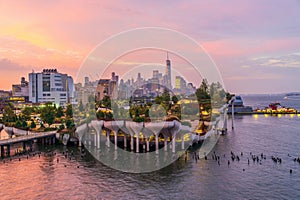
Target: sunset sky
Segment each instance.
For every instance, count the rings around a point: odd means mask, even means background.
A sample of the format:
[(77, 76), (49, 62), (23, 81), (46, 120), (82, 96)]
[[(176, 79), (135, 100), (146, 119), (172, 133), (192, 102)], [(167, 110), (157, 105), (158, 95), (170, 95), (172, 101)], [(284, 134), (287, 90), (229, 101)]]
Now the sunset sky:
[(274, 93), (300, 91), (299, 77), (300, 69), (300, 1), (292, 0), (287, 1), (279, 0), (256, 0), (242, 1), (238, 0), (218, 1), (214, 0), (208, 1), (201, 0), (183, 1), (172, 0), (168, 1), (76, 1), (59, 1), (55, 0), (49, 1), (4, 1), (0, 0), (0, 89), (11, 90), (11, 84), (20, 82), (22, 76), (28, 77), (28, 73), (33, 70), (38, 71), (44, 68), (56, 68), (61, 72), (67, 73), (75, 77), (83, 61), (98, 44), (113, 35), (129, 29), (147, 27), (159, 27), (171, 29), (181, 32), (189, 36), (203, 46), (217, 65), (221, 73), (227, 90), (234, 93)]

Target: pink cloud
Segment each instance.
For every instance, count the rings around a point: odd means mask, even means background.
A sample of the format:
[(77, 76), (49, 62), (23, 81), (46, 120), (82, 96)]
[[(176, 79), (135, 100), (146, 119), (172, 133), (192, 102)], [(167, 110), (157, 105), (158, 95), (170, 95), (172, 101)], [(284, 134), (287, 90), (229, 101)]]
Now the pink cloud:
[[(299, 51), (300, 42), (299, 35), (299, 3), (295, 1), (278, 1), (272, 0), (260, 1), (241, 1), (237, 0), (227, 1), (191, 1), (187, 2), (177, 1), (109, 1), (79, 1), (75, 3), (71, 1), (55, 1), (24, 1), (18, 2), (12, 1), (1, 4), (0, 11), (1, 15), (0, 30), (0, 59), (5, 58), (24, 66), (30, 65), (39, 68), (51, 66), (63, 66), (67, 73), (74, 75), (74, 69), (78, 69), (82, 61), (95, 46), (112, 35), (133, 28), (148, 26), (166, 27), (180, 31), (192, 37), (202, 45), (217, 63), (221, 71), (228, 77), (241, 77), (239, 67), (248, 65), (249, 58), (288, 53)], [(0, 73), (5, 73), (2, 68)], [(0, 81), (1, 86), (5, 83)]]
[(229, 39), (224, 39), (220, 40), (203, 42), (202, 44), (205, 49), (212, 55), (218, 57), (224, 58), (229, 57), (251, 57), (259, 55), (265, 55), (289, 51), (291, 52), (299, 50), (300, 42), (300, 38), (281, 38), (277, 39), (267, 38), (231, 38)]

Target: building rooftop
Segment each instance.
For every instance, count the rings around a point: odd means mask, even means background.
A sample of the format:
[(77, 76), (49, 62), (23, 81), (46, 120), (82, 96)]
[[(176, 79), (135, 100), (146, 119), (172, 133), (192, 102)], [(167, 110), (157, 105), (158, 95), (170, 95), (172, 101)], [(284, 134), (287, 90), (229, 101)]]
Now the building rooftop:
[(57, 69), (43, 69), (43, 73), (58, 73)]

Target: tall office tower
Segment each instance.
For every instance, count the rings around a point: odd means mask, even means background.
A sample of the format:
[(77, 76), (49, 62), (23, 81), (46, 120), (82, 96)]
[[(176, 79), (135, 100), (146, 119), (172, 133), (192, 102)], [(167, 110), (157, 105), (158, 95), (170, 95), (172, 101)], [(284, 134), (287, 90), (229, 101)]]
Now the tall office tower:
[(65, 74), (60, 73), (55, 69), (44, 69), (42, 72), (38, 73), (33, 72), (29, 74), (29, 100), (33, 103), (40, 103), (51, 102), (59, 106), (64, 106), (68, 103), (72, 103), (74, 99), (74, 95), (75, 91), (72, 77)]
[(153, 70), (153, 77), (151, 78), (158, 78), (159, 76), (159, 71), (157, 70)]
[(137, 79), (136, 82), (136, 87), (140, 88), (141, 86), (142, 88), (143, 82), (143, 78), (141, 77), (141, 73), (138, 73)]
[(168, 55), (168, 51), (167, 53), (166, 68), (166, 75), (165, 73), (166, 79), (166, 87), (170, 88), (171, 89), (172, 89), (171, 80), (171, 60), (170, 62)]
[(112, 81), (114, 81), (118, 83), (119, 79), (119, 76), (114, 73), (116, 72), (112, 72), (111, 82)]
[(179, 91), (179, 94), (184, 94), (186, 90), (186, 82), (184, 78), (180, 76), (176, 76), (175, 79), (175, 88), (178, 93)]
[(86, 77), (84, 78), (85, 82), (85, 86), (86, 86), (90, 83), (89, 78), (90, 77)]

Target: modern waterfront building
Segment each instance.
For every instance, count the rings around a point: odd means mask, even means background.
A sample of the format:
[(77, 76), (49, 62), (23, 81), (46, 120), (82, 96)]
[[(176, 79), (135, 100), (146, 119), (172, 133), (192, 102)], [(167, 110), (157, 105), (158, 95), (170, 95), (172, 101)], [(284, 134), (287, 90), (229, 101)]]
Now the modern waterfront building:
[(29, 73), (29, 100), (33, 103), (40, 103), (51, 102), (59, 106), (64, 106), (68, 103), (73, 103), (74, 99), (74, 83), (72, 77), (58, 72), (57, 69), (44, 69), (42, 72), (36, 73), (35, 72)]

